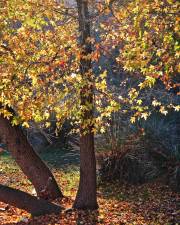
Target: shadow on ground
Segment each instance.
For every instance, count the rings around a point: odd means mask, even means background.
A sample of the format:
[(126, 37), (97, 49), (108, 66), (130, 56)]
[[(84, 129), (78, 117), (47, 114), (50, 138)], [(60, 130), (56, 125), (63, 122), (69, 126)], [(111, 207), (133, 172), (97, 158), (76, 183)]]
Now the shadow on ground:
[(48, 215), (32, 218), (22, 218), (22, 221), (11, 223), (3, 223), (3, 225), (44, 225), (55, 224), (70, 225), (69, 221), (73, 221), (73, 224), (82, 225), (92, 225), (101, 224), (98, 218), (99, 214), (99, 212), (97, 211), (92, 211), (94, 212), (88, 211), (71, 211), (64, 214), (56, 215)]
[(49, 149), (49, 150), (45, 152), (40, 154), (41, 158), (49, 165), (54, 168), (59, 169), (66, 169), (68, 165), (75, 166), (79, 166), (80, 161), (79, 158), (79, 151), (76, 149), (74, 149), (70, 147), (66, 149), (65, 148), (59, 149)]

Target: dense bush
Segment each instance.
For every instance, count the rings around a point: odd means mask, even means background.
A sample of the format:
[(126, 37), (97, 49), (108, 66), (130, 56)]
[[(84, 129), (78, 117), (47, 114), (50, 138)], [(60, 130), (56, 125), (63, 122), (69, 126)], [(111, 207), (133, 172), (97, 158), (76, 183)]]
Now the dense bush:
[(101, 138), (98, 138), (96, 144), (100, 153), (103, 148), (110, 150), (105, 155), (101, 156), (100, 164), (101, 164), (99, 172), (101, 180), (111, 180), (116, 179), (134, 184), (147, 182), (159, 177), (166, 177), (165, 181), (171, 185), (174, 189), (178, 190), (180, 181), (179, 174), (180, 169), (179, 165), (180, 155), (180, 148), (179, 127), (178, 120), (179, 122), (179, 113), (171, 113), (167, 116), (160, 115), (155, 113), (145, 121), (141, 120), (133, 125), (129, 121), (129, 117), (120, 113), (113, 116), (111, 126), (105, 134)]

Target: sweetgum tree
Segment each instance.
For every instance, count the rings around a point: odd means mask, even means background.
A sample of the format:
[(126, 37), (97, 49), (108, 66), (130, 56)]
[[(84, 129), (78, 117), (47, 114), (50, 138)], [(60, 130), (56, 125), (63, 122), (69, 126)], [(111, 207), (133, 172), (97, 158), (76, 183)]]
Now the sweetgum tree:
[[(28, 121), (33, 120), (38, 123), (44, 121), (45, 126), (49, 127), (49, 119), (51, 112), (55, 112), (58, 126), (62, 124), (65, 119), (70, 119), (79, 127), (76, 131), (80, 130), (80, 147), (81, 151), (80, 182), (79, 189), (74, 207), (84, 209), (88, 208), (93, 209), (97, 209), (96, 188), (96, 165), (94, 149), (94, 135), (101, 123), (101, 118), (98, 116), (94, 117), (94, 90), (100, 93), (96, 98), (102, 97), (102, 91), (106, 92), (106, 73), (102, 74), (99, 78), (93, 74), (92, 65), (92, 59), (98, 60), (98, 52), (93, 52), (91, 46), (93, 39), (91, 39), (90, 24), (91, 19), (89, 15), (88, 1), (77, 1), (78, 10), (67, 11), (62, 4), (50, 1), (41, 2), (33, 1), (8, 1), (2, 6), (1, 23), (1, 63), (0, 67), (1, 71), (1, 99), (0, 97), (1, 106), (0, 113), (6, 118), (11, 119), (12, 125), (17, 125), (21, 123), (25, 128), (29, 126)], [(108, 115), (111, 110), (116, 109), (117, 111), (118, 106), (114, 101), (110, 101), (110, 105), (106, 110)], [(16, 160), (21, 166), (27, 175), (27, 172), (22, 164), (24, 155), (21, 153), (22, 161)], [(14, 109), (15, 113), (14, 115), (9, 108)], [(34, 177), (34, 186), (38, 177)], [(35, 170), (31, 170), (31, 177)], [(35, 167), (33, 162), (30, 168)], [(99, 109), (102, 108), (100, 104)]]
[[(9, 118), (12, 116), (12, 124), (16, 125), (24, 121), (24, 126), (28, 126), (27, 120), (28, 122), (33, 116), (36, 121), (41, 121), (45, 115), (46, 119), (50, 113), (44, 110), (44, 114), (41, 118), (40, 112), (45, 106), (45, 102), (51, 101), (52, 96), (52, 90), (48, 91), (48, 87), (51, 78), (46, 78), (49, 79), (45, 89), (45, 85), (42, 85), (43, 75), (39, 70), (39, 68), (47, 67), (45, 73), (47, 70), (51, 71), (51, 63), (53, 63), (56, 58), (56, 51), (59, 51), (53, 47), (54, 51), (49, 49), (50, 51), (46, 56), (50, 55), (51, 59), (47, 58), (47, 62), (39, 59), (42, 57), (42, 51), (46, 54), (48, 43), (48, 38), (51, 39), (52, 31), (48, 36), (48, 27), (45, 34), (42, 29), (42, 23), (38, 16), (42, 17), (41, 10), (37, 17), (37, 22), (33, 19), (31, 14), (35, 5), (27, 1), (25, 5), (23, 1), (7, 1), (2, 5), (1, 24), (1, 62), (0, 66), (1, 74), (1, 81), (0, 85), (1, 93), (1, 105), (0, 109), (1, 113), (4, 117)], [(1, 135), (6, 137), (4, 139), (16, 160), (35, 187), (38, 195), (45, 198), (54, 198), (62, 196), (62, 195), (52, 175), (49, 170), (40, 159), (33, 151), (19, 128), (14, 129), (9, 126), (9, 122), (5, 119), (1, 117)], [(42, 79), (37, 81), (37, 76), (33, 73), (42, 74)], [(42, 43), (44, 41), (45, 35), (47, 35), (46, 44)], [(64, 62), (59, 61), (61, 67), (64, 67)], [(7, 109), (7, 106), (15, 111), (16, 115), (11, 110)], [(43, 96), (43, 91), (48, 98), (39, 96)], [(46, 11), (44, 11), (44, 16), (46, 15)], [(32, 161), (37, 163), (32, 164)], [(37, 66), (41, 64), (44, 66)]]
[[(50, 114), (49, 104), (56, 94), (56, 88), (52, 87), (56, 81), (54, 69), (65, 68), (66, 55), (62, 55), (63, 59), (56, 60), (65, 50), (71, 37), (68, 36), (68, 30), (66, 26), (66, 33), (59, 39), (56, 35), (56, 30), (49, 25), (48, 15), (47, 7), (51, 6), (48, 2), (45, 8), (35, 2), (29, 1), (6, 1), (1, 6), (1, 12), (0, 22), (1, 30), (0, 39), (1, 43), (0, 58), (0, 72), (1, 79), (0, 86), (1, 92), (0, 103), (0, 111), (1, 115), (0, 122), (0, 134), (2, 139), (6, 144), (17, 162), (23, 171), (31, 181), (34, 186), (39, 197), (47, 199), (52, 199), (63, 196), (51, 172), (28, 143), (21, 129), (17, 125), (21, 123), (27, 127), (30, 125), (26, 122), (34, 118), (35, 122), (39, 122), (46, 118), (47, 120)], [(12, 190), (13, 199), (19, 200), (17, 206), (24, 207), (20, 198), (15, 198), (15, 191)], [(9, 195), (5, 195), (10, 204), (13, 204)], [(37, 6), (37, 16), (33, 17), (34, 10)], [(62, 47), (60, 39), (67, 42)], [(12, 127), (8, 120), (9, 118), (14, 126)], [(54, 44), (48, 42), (53, 38)], [(1, 198), (2, 202), (4, 194), (2, 192)], [(67, 22), (62, 21), (62, 26)], [(59, 26), (64, 33), (65, 28), (63, 29)], [(66, 54), (69, 54), (67, 48)], [(60, 99), (58, 95), (56, 99)], [(2, 190), (6, 190), (4, 186)], [(56, 86), (60, 85), (59, 82)], [(26, 206), (27, 209), (31, 209)]]
[[(147, 106), (141, 106), (142, 102), (139, 98), (139, 89), (152, 87), (157, 79), (161, 79), (168, 88), (178, 84), (173, 80), (177, 78), (179, 49), (177, 42), (177, 31), (178, 21), (177, 17), (178, 3), (174, 1), (143, 1), (139, 0), (125, 1), (99, 1), (77, 0), (74, 8), (68, 8), (59, 1), (37, 1), (20, 0), (16, 1), (6, 1), (1, 5), (0, 24), (1, 28), (0, 35), (0, 74), (1, 78), (0, 89), (0, 101), (1, 105), (0, 112), (5, 118), (10, 119), (13, 125), (21, 124), (26, 127), (30, 126), (28, 121), (33, 120), (38, 123), (43, 121), (46, 127), (50, 126), (49, 119), (52, 112), (56, 115), (57, 124), (59, 128), (65, 119), (70, 119), (76, 127), (75, 131), (80, 133), (80, 150), (81, 154), (80, 177), (80, 183), (74, 207), (82, 209), (97, 209), (96, 188), (96, 168), (94, 148), (94, 134), (99, 131), (104, 132), (105, 118), (110, 118), (111, 113), (120, 109), (120, 103), (129, 103), (136, 106), (136, 113), (132, 120), (137, 116), (146, 117)], [(120, 52), (117, 60), (127, 71), (136, 72), (146, 79), (140, 83), (139, 88), (131, 90), (129, 94), (129, 99), (123, 99), (114, 97), (107, 87), (107, 71), (103, 71), (99, 66), (100, 74), (94, 73), (93, 65), (99, 63), (101, 55), (109, 54), (113, 48), (119, 48)], [(93, 29), (98, 30), (99, 40), (94, 36)], [(179, 111), (179, 106), (170, 104), (169, 107)], [(16, 111), (13, 116), (8, 107)], [(155, 105), (160, 104), (154, 100)], [(162, 112), (166, 111), (163, 107)]]
[(157, 0), (148, 1), (134, 0), (112, 0), (106, 2), (108, 8), (111, 16), (101, 24), (101, 28), (103, 31), (101, 37), (105, 46), (111, 46), (118, 47), (119, 51), (119, 55), (116, 57), (116, 61), (128, 72), (132, 73), (139, 81), (139, 85), (131, 90), (130, 89), (128, 104), (132, 105), (132, 111), (136, 111), (132, 119), (133, 123), (137, 117), (147, 118), (151, 113), (151, 108), (158, 106), (160, 113), (166, 115), (169, 110), (179, 111), (180, 107), (172, 98), (164, 104), (154, 95), (148, 105), (143, 105), (143, 99), (141, 99), (141, 92), (153, 88), (160, 80), (163, 84), (165, 89), (172, 92), (176, 95), (175, 98), (178, 99), (179, 93), (179, 52), (180, 48), (179, 41), (179, 20), (178, 16), (179, 2), (175, 0), (165, 0), (161, 1)]

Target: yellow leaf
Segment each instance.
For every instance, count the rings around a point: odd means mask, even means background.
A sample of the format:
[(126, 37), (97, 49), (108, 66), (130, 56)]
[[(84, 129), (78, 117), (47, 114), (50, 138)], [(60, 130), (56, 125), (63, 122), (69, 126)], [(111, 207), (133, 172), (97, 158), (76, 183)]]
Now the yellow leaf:
[(23, 122), (22, 126), (28, 128), (30, 127), (28, 123), (29, 122)]
[(131, 117), (130, 121), (131, 123), (135, 123), (136, 119), (135, 117)]

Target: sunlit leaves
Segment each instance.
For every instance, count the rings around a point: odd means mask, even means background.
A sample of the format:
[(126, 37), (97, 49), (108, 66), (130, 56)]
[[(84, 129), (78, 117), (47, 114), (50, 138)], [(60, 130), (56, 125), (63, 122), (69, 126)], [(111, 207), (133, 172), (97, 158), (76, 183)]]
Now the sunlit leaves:
[[(140, 0), (126, 1), (122, 1), (120, 5), (117, 1), (106, 1), (105, 5), (98, 3), (96, 10), (100, 12), (99, 17), (107, 15), (104, 19), (98, 21), (99, 25), (94, 29), (100, 36), (98, 42), (94, 36), (88, 38), (87, 42), (93, 45), (93, 51), (92, 53), (82, 57), (82, 50), (79, 45), (78, 37), (79, 35), (78, 24), (76, 18), (76, 9), (73, 11), (74, 15), (70, 17), (66, 12), (66, 8), (57, 1), (52, 1), (8, 0), (1, 6), (0, 23), (0, 101), (3, 106), (8, 105), (14, 108), (20, 117), (22, 121), (14, 119), (14, 124), (34, 120), (39, 123), (44, 122), (48, 128), (50, 118), (52, 113), (56, 114), (57, 123), (60, 127), (65, 119), (71, 119), (77, 128), (81, 120), (83, 113), (89, 109), (95, 111), (93, 121), (86, 121), (86, 125), (94, 124), (94, 132), (101, 129), (104, 133), (104, 126), (108, 126), (108, 120), (111, 116), (111, 113), (120, 110), (122, 104), (129, 104), (129, 110), (136, 114), (132, 118), (133, 123), (136, 117), (146, 119), (150, 114), (150, 108), (144, 104), (144, 99), (141, 98), (140, 92), (154, 87), (158, 78), (163, 81), (167, 89), (176, 85), (177, 72), (179, 71), (178, 58), (179, 60), (179, 44), (178, 40), (179, 32), (179, 18), (177, 17), (178, 1), (161, 1), (157, 0), (147, 1)], [(91, 60), (94, 64), (98, 64), (102, 56), (111, 53), (112, 50), (117, 50), (116, 61), (128, 71), (139, 74), (142, 78), (137, 88), (130, 88), (128, 98), (119, 97), (112, 94), (108, 83), (108, 70), (100, 68), (98, 74), (95, 75), (92, 69), (86, 77), (89, 79), (83, 79), (79, 71), (80, 61), (82, 58)], [(86, 85), (90, 91), (92, 87), (94, 94), (94, 105), (86, 103), (82, 108), (80, 102), (81, 90)], [(153, 100), (151, 105), (155, 108), (159, 106), (158, 111), (166, 116), (168, 109), (179, 110), (179, 106), (174, 104), (165, 106), (157, 104), (158, 100)], [(88, 91), (83, 95), (88, 96)], [(110, 10), (113, 15), (109, 16)]]
[[(117, 61), (123, 65), (125, 69), (132, 72), (137, 71), (148, 77), (161, 79), (168, 88), (173, 84), (173, 77), (177, 75), (178, 71), (179, 45), (178, 41), (179, 33), (179, 20), (178, 16), (179, 2), (174, 0), (170, 1), (165, 1), (155, 0), (151, 1), (137, 0), (133, 1), (123, 1), (122, 4), (113, 4), (113, 8), (114, 20), (110, 17), (108, 32), (116, 26), (116, 31), (114, 35), (117, 43), (122, 46), (120, 50), (120, 54), (117, 58)], [(112, 42), (112, 37), (111, 39), (106, 36), (106, 41)], [(142, 85), (147, 86), (147, 83)]]
[[(79, 52), (77, 45), (77, 30), (76, 21), (66, 22), (64, 16), (54, 11), (58, 4), (51, 1), (40, 2), (34, 1), (20, 1), (7, 1), (1, 15), (4, 25), (1, 31), (0, 48), (0, 63), (0, 74), (1, 78), (0, 91), (1, 100), (0, 101), (4, 106), (8, 104), (15, 109), (20, 116), (22, 120), (25, 120), (24, 125), (27, 127), (26, 121), (33, 119), (37, 122), (49, 119), (49, 114), (53, 109), (54, 106), (61, 108), (62, 106), (67, 110), (63, 100), (68, 97), (69, 93), (73, 94), (73, 88), (68, 87), (73, 81), (69, 82), (69, 77), (72, 72), (77, 70), (78, 66), (76, 59), (76, 52)], [(13, 119), (13, 123), (16, 124), (20, 121)], [(55, 24), (61, 20), (61, 24)], [(5, 112), (4, 116), (8, 116)]]
[(23, 122), (22, 125), (23, 127), (28, 128), (30, 127), (28, 123), (29, 122)]
[(145, 80), (143, 81), (145, 82), (143, 82), (138, 85), (140, 88), (140, 89), (147, 88), (147, 87), (152, 88), (154, 85), (156, 81), (156, 79), (155, 78), (150, 76), (146, 76)]

